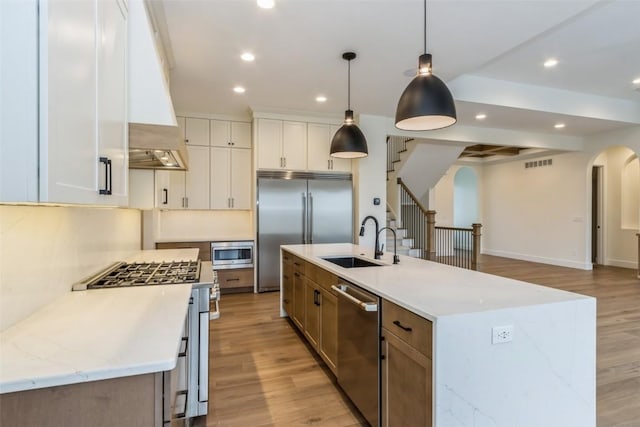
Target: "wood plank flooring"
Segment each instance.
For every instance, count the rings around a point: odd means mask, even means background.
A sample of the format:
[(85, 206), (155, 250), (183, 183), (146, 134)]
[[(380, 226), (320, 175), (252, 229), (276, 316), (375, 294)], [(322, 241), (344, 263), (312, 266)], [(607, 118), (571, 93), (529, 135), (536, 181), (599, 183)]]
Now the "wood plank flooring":
[[(331, 373), (303, 341), (288, 320), (279, 317), (279, 294), (275, 292), (263, 294), (244, 294), (224, 295), (221, 304), (221, 319), (211, 322), (210, 379), (209, 415), (193, 422), (194, 426), (322, 426), (343, 427), (365, 425), (361, 416), (337, 386)], [(599, 267), (590, 272), (483, 255), (480, 260), (480, 271), (593, 296), (598, 299), (597, 400), (598, 427), (640, 427), (640, 281), (635, 276), (635, 270), (610, 267)], [(571, 426), (543, 426), (548, 427), (575, 427)]]
[(331, 373), (314, 351), (305, 344), (288, 319), (279, 317), (279, 292), (261, 294), (242, 294), (224, 295), (220, 303), (221, 318), (211, 322), (210, 377), (209, 413), (206, 419), (206, 426), (234, 426), (241, 427), (274, 426), (363, 426), (363, 419), (340, 390)]

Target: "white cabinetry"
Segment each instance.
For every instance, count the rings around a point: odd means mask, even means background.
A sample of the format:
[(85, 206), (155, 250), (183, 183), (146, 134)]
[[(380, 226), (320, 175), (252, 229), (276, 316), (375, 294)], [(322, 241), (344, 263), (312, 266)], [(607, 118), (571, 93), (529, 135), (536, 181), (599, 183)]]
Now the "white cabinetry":
[[(3, 94), (5, 86), (23, 85), (27, 88), (40, 86), (38, 96), (24, 88), (27, 102), (17, 102), (14, 106), (33, 119), (33, 111), (39, 111), (38, 133), (23, 131), (13, 124), (9, 135), (28, 136), (20, 139), (21, 150), (5, 149), (5, 144), (16, 144), (16, 139), (2, 137), (2, 152), (15, 154), (11, 162), (27, 171), (15, 174), (28, 184), (6, 192), (2, 183), (1, 201), (55, 202), (116, 205), (125, 205), (127, 201), (126, 103), (127, 91), (126, 61), (127, 17), (126, 10), (118, 0), (92, 1), (69, 1), (51, 0), (44, 2), (10, 2), (2, 2), (3, 25), (7, 15), (19, 19), (11, 25), (24, 26), (30, 34), (39, 34), (39, 44), (34, 44), (32, 37), (12, 38), (11, 50), (20, 51), (20, 55), (8, 51), (8, 45), (2, 44), (2, 58), (20, 57), (17, 62), (7, 61), (7, 70), (3, 69)], [(37, 77), (30, 69), (20, 77), (16, 68), (22, 65), (37, 66)], [(34, 126), (35, 122), (24, 121), (17, 126)], [(3, 124), (8, 118), (3, 110)], [(69, 37), (69, 28), (75, 36)], [(10, 77), (16, 81), (4, 81)]]
[(220, 147), (246, 148), (251, 149), (251, 123), (243, 122), (226, 121), (218, 120), (210, 120), (211, 146)]
[(98, 148), (100, 157), (106, 157), (109, 162), (108, 178), (111, 195), (109, 203), (115, 203), (122, 206), (127, 205), (128, 185), (128, 162), (127, 81), (127, 31), (126, 10), (120, 2), (114, 0), (106, 1), (98, 0), (98, 96), (97, 114), (98, 132)]
[(267, 119), (257, 119), (257, 142), (256, 147), (258, 155), (258, 169), (276, 169), (305, 170), (307, 166), (307, 123), (302, 122), (286, 121)]
[(209, 209), (209, 147), (189, 146), (187, 149), (189, 157), (189, 169), (185, 171), (156, 170), (156, 207), (166, 209)]
[(325, 124), (309, 123), (308, 126), (308, 162), (307, 160), (308, 169), (312, 171), (328, 171), (351, 172), (351, 161), (347, 159), (334, 158), (330, 156), (330, 148), (332, 139), (339, 126)]
[(251, 151), (246, 149), (241, 149), (217, 147), (211, 147), (211, 197), (210, 197), (211, 209), (251, 209)]
[(185, 142), (187, 145), (208, 146), (210, 145), (209, 125), (209, 119), (191, 118), (186, 118), (184, 127), (185, 131)]
[(189, 166), (186, 172), (185, 189), (185, 208), (194, 209), (209, 209), (210, 175), (209, 152), (209, 148), (201, 146), (188, 146), (187, 150), (189, 158)]

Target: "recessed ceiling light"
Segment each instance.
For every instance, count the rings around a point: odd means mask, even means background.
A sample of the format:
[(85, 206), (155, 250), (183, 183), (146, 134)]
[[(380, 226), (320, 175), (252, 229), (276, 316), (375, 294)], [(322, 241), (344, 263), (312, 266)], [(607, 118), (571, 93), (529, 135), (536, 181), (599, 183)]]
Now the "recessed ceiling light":
[(246, 90), (245, 88), (240, 86), (237, 86), (233, 88), (233, 91), (240, 94), (245, 92)]
[(327, 101), (327, 98), (325, 96), (321, 95), (319, 97), (318, 95), (315, 99), (317, 102), (322, 103)]
[(565, 124), (563, 123), (558, 123), (554, 125), (554, 128), (559, 129), (565, 128)]
[(255, 56), (251, 53), (250, 52), (246, 52), (241, 55), (241, 59), (247, 62), (251, 62), (255, 60)]
[(544, 67), (549, 68), (555, 67), (558, 63), (558, 60), (554, 58), (551, 58), (547, 60), (543, 63)]
[(257, 0), (257, 5), (261, 8), (266, 9), (270, 9), (274, 7), (275, 3), (275, 1), (273, 0)]
[(635, 79), (631, 82), (636, 85), (640, 84), (640, 77)]
[(478, 120), (484, 120), (487, 116), (486, 114), (480, 113), (482, 114), (478, 114), (474, 117)]

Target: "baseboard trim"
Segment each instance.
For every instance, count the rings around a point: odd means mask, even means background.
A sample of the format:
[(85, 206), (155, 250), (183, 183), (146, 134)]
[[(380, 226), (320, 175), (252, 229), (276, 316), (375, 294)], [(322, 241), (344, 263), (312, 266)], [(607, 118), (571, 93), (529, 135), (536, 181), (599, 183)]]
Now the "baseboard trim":
[(637, 263), (632, 261), (613, 259), (607, 259), (606, 261), (606, 265), (625, 268), (633, 269), (637, 269)]
[(494, 250), (485, 248), (482, 252), (484, 254), (533, 262), (553, 265), (584, 270), (592, 270), (594, 266), (590, 263), (585, 263), (577, 261), (543, 257), (532, 255), (517, 253), (506, 251)]

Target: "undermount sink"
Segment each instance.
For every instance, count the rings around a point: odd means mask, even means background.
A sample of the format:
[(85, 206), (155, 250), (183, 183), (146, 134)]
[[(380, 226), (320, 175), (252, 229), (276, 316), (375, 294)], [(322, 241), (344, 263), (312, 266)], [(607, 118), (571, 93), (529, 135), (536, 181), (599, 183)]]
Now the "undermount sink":
[(322, 257), (322, 259), (335, 264), (344, 268), (376, 267), (383, 266), (385, 265), (376, 263), (360, 258), (352, 256), (346, 257)]

